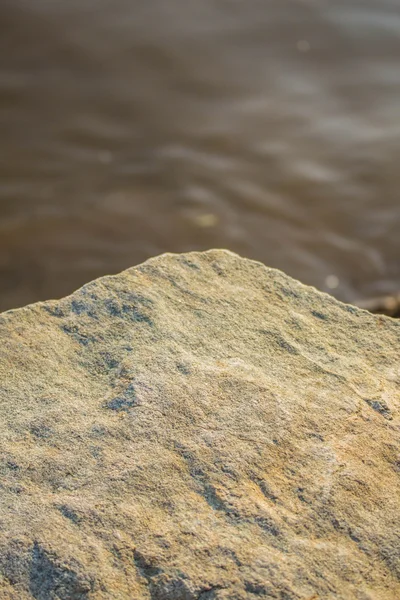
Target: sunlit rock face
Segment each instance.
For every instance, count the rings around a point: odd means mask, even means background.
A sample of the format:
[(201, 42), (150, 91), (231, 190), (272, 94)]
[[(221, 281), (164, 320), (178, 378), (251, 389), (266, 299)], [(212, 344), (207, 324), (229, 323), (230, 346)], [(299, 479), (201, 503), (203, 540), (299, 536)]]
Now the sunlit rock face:
[(96, 280), (65, 299), (41, 303), (0, 315), (0, 598), (15, 600), (145, 600), (235, 600), (265, 598), (284, 600), (312, 599), (397, 600), (400, 596), (400, 386), (400, 322), (343, 304), (272, 269), (223, 250), (181, 255), (162, 255), (116, 276)]

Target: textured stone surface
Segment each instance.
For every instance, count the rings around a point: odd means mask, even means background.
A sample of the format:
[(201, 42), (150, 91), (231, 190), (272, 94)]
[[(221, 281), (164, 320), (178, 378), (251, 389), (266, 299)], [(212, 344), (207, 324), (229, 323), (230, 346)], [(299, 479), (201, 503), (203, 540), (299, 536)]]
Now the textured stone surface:
[(33, 305), (0, 315), (0, 485), (0, 599), (116, 599), (199, 600), (275, 598), (279, 600), (337, 598), (373, 600), (400, 599), (400, 467), (399, 444), (400, 322), (347, 306), (278, 272), (225, 251), (160, 256), (119, 275), (92, 282), (66, 299)]

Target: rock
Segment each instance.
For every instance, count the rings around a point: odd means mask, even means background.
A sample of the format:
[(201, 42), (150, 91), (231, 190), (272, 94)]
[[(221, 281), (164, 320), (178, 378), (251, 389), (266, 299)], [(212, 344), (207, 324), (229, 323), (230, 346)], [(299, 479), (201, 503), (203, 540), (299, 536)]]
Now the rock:
[(399, 445), (400, 323), (341, 303), (275, 270), (225, 251), (160, 256), (116, 276), (89, 283), (68, 298), (33, 305), (0, 315), (1, 496), (0, 505), (0, 598), (14, 600), (108, 600), (112, 599), (163, 600), (321, 599), (392, 600), (400, 598), (400, 466)]

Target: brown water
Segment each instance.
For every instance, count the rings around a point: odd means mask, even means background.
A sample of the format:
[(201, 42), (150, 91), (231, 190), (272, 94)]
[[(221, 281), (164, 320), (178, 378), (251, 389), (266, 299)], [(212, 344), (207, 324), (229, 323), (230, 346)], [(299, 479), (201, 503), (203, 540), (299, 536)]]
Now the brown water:
[(92, 278), (121, 270), (160, 252), (225, 247), (279, 268), (296, 277), (349, 301), (400, 289), (400, 5), (398, 0), (129, 0), (2, 0), (0, 9), (0, 309), (66, 294)]

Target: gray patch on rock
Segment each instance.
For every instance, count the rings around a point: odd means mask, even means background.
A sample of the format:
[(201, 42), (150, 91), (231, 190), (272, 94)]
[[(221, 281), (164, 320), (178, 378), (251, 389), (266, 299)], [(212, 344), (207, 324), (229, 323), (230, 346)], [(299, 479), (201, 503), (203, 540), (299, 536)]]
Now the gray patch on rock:
[(53, 598), (58, 600), (86, 600), (93, 588), (93, 582), (81, 575), (71, 565), (59, 564), (57, 560), (45, 551), (38, 542), (35, 542), (32, 551), (29, 578), (29, 590), (32, 596), (36, 600), (52, 600)]
[(377, 412), (386, 419), (388, 420), (392, 420), (393, 418), (390, 410), (386, 403), (384, 401), (371, 399), (365, 399), (366, 403), (374, 410)]

